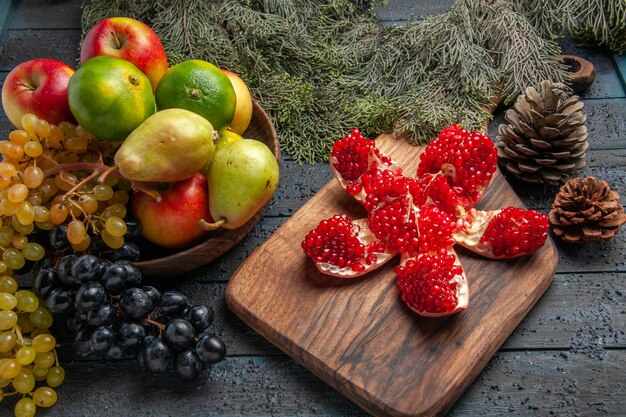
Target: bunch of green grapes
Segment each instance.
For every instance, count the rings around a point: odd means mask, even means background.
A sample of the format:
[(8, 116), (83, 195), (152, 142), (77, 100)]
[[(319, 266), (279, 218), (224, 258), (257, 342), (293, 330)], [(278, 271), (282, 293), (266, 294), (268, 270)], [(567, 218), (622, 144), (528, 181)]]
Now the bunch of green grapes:
[(56, 340), (48, 331), (54, 320), (46, 308), (40, 305), (38, 297), (32, 292), (27, 290), (18, 290), (18, 285), (15, 279), (9, 275), (1, 275), (0, 280), (0, 402), (6, 397), (21, 397), (15, 404), (14, 412), (16, 417), (34, 417), (37, 407), (50, 408), (57, 400), (56, 388), (62, 384), (66, 372), (59, 364), (55, 349)]
[(24, 266), (26, 260), (37, 261), (44, 256), (45, 251), (43, 246), (28, 239), (35, 229), (50, 231), (57, 225), (67, 225), (67, 240), (75, 251), (85, 251), (90, 247), (92, 236), (99, 236), (112, 250), (123, 246), (127, 226), (124, 221), (129, 196), (130, 186), (128, 182), (120, 180), (107, 165), (111, 163), (117, 144), (95, 140), (85, 129), (65, 121), (57, 125), (51, 124), (31, 114), (25, 114), (21, 120), (23, 128), (10, 132), (9, 139), (0, 141), (0, 152), (2, 159), (0, 166), (0, 247), (2, 254), (0, 273), (9, 273)]

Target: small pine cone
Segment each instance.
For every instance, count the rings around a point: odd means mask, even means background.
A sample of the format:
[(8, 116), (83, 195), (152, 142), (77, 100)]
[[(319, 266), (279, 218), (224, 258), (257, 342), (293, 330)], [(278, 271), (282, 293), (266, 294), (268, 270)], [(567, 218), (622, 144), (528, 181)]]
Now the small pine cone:
[(565, 84), (542, 81), (540, 94), (534, 87), (527, 87), (524, 95), (519, 95), (514, 106), (506, 111), (505, 120), (510, 124), (501, 124), (498, 129), (497, 144), (500, 162), (507, 171), (524, 181), (532, 183), (545, 183), (554, 185), (564, 182), (573, 177), (575, 173), (585, 166), (585, 154), (589, 145), (587, 141), (588, 133), (585, 125), (586, 117), (582, 112), (584, 105), (577, 96), (572, 96), (562, 102), (561, 98), (566, 88)]
[(626, 222), (626, 215), (623, 207), (619, 202), (620, 195), (612, 190), (606, 182), (597, 180), (593, 177), (577, 178), (571, 180), (562, 186), (556, 197), (548, 216), (554, 233), (566, 242), (573, 243), (580, 243), (607, 240), (617, 233), (620, 226)]

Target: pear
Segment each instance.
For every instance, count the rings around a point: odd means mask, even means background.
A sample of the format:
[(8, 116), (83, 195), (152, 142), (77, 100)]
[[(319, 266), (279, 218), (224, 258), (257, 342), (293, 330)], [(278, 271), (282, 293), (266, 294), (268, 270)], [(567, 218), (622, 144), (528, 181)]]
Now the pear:
[(216, 220), (212, 223), (201, 221), (199, 225), (207, 230), (212, 230), (218, 227), (222, 227), (226, 229), (235, 229), (243, 225), (254, 216), (257, 211), (267, 203), (275, 191), (279, 180), (279, 169), (277, 161), (273, 154), (267, 146), (259, 141), (251, 139), (242, 139), (226, 144), (215, 155), (208, 172), (209, 202), (211, 217)]
[(173, 108), (160, 111), (149, 117), (133, 131), (126, 139), (115, 154), (114, 161), (121, 175), (129, 180), (147, 182), (174, 182), (183, 180), (190, 177), (210, 163), (214, 153), (214, 145), (213, 138), (214, 130), (210, 122), (204, 118), (188, 110)]

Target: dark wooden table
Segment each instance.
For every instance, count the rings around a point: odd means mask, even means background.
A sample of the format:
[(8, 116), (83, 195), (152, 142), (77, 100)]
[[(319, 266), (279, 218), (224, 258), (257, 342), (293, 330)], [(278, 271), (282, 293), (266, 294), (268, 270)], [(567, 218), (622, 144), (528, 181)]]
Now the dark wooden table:
[[(43, 416), (275, 416), (362, 416), (366, 414), (250, 329), (228, 310), (224, 302), (224, 290), (230, 276), (246, 257), (332, 177), (326, 164), (298, 165), (285, 156), (279, 188), (261, 223), (236, 247), (219, 259), (185, 276), (172, 279), (171, 286), (189, 295), (193, 301), (213, 304), (216, 310), (216, 331), (225, 340), (229, 352), (226, 359), (212, 369), (207, 380), (189, 384), (166, 376), (154, 376), (141, 373), (134, 363), (106, 364), (95, 361), (64, 362), (68, 377), (59, 392), (59, 401), (51, 410), (37, 413)], [(488, 415), (626, 415), (626, 229), (609, 242), (597, 245), (571, 246), (558, 243), (559, 265), (551, 287), (496, 354), (485, 369), (450, 411), (449, 416)], [(80, 0), (0, 0), (0, 81), (16, 64), (32, 58), (51, 57), (76, 66), (80, 33)], [(572, 41), (563, 41), (564, 52), (585, 57), (595, 65), (598, 78), (584, 95), (591, 145), (584, 174), (606, 180), (622, 196), (621, 203), (626, 205), (626, 91), (618, 72), (617, 59), (603, 50), (578, 48)], [(389, 6), (379, 8), (379, 18), (385, 22), (396, 22), (438, 12), (453, 2), (394, 0)], [(557, 190), (543, 187), (530, 187), (512, 180), (513, 187), (528, 207), (547, 213)], [(0, 402), (0, 416), (11, 416), (13, 400)], [(0, 117), (0, 133), (5, 139), (11, 127), (3, 113)], [(502, 118), (500, 114), (489, 128), (492, 138)]]

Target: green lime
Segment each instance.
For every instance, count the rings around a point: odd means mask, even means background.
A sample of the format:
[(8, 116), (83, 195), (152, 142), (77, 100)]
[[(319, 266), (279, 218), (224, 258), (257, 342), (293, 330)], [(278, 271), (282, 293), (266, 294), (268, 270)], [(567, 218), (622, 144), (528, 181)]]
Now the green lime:
[(208, 62), (200, 60), (187, 60), (169, 68), (163, 76), (157, 87), (155, 94), (157, 107), (160, 110), (170, 108), (182, 108), (193, 112), (207, 119), (213, 125), (214, 129), (218, 130), (230, 124), (234, 117), (236, 105), (236, 95), (233, 87), (228, 77), (216, 66)]
[(71, 112), (81, 126), (99, 139), (122, 141), (140, 124), (157, 110), (149, 79), (134, 65), (126, 60), (105, 56), (99, 56), (87, 60), (75, 73), (69, 81), (68, 90), (68, 99)]

